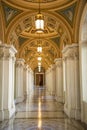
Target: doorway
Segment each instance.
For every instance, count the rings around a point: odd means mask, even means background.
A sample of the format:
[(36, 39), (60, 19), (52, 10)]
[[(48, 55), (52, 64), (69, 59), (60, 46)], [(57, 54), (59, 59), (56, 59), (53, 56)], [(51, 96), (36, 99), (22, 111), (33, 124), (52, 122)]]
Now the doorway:
[(37, 73), (35, 75), (35, 85), (38, 86), (42, 86), (43, 88), (44, 84), (44, 74), (39, 73), (41, 74)]

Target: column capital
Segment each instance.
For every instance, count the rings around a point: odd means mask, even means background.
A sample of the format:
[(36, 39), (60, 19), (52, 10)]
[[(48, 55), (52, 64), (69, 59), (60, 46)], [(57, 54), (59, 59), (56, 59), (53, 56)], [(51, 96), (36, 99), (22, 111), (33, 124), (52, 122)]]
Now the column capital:
[(25, 64), (24, 66), (24, 70), (27, 71), (29, 66), (30, 65)]
[(79, 45), (77, 44), (71, 44), (73, 45), (69, 45), (64, 48), (62, 52), (63, 54), (63, 58), (66, 58), (74, 60), (74, 58), (77, 58), (78, 60), (79, 56)]
[(58, 58), (54, 60), (56, 67), (62, 67), (62, 58)]
[(57, 61), (61, 61), (63, 59), (61, 58), (57, 58), (53, 61), (56, 63)]
[(50, 65), (51, 72), (53, 70), (55, 70), (56, 66), (57, 65), (54, 64)]
[(20, 58), (16, 60), (16, 66), (19, 67), (24, 67), (24, 64), (25, 60), (21, 58)]
[(7, 59), (15, 57), (15, 55), (17, 52), (17, 51), (14, 47), (13, 45), (1, 44), (0, 45), (0, 59)]

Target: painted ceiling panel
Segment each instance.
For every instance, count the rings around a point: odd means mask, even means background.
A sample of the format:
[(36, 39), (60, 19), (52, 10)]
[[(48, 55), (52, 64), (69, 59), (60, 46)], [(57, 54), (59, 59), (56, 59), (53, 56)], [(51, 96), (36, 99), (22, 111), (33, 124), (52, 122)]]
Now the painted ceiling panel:
[(20, 36), (18, 37), (19, 45), (20, 46), (24, 44), (22, 43), (24, 43), (28, 40), (30, 39), (26, 38)]
[(52, 41), (57, 44), (58, 47), (60, 47), (60, 37), (59, 36), (57, 37), (51, 38)]
[(74, 22), (73, 24), (74, 20), (76, 7), (76, 3), (74, 3), (74, 4), (64, 9), (56, 11), (56, 12), (60, 14), (68, 21), (71, 26), (73, 26)]
[(21, 11), (18, 9), (12, 7), (8, 5), (3, 2), (1, 2), (2, 4), (3, 9), (4, 13), (5, 20), (6, 26), (11, 22), (14, 18), (15, 17), (22, 12), (23, 11)]

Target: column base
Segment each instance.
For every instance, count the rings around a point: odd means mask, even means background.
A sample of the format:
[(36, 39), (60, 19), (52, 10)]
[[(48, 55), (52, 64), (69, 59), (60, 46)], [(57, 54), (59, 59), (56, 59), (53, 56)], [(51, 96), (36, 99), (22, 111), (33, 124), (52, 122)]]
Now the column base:
[(66, 108), (65, 104), (64, 107), (64, 111), (67, 115), (69, 118), (73, 118), (77, 120), (80, 120), (81, 118), (81, 114), (80, 109), (70, 109)]
[(15, 111), (15, 107), (14, 107), (9, 110), (4, 110), (4, 119), (9, 119), (14, 115)]
[(55, 96), (55, 92), (53, 91), (51, 91), (51, 95), (54, 96)]
[(75, 112), (75, 119), (80, 120), (81, 120), (81, 110), (80, 109), (76, 109)]
[(63, 103), (65, 103), (65, 92), (63, 92)]
[(4, 119), (4, 113), (1, 109), (0, 111), (0, 121), (3, 121)]
[(64, 111), (69, 118), (68, 107), (67, 109), (66, 104), (64, 104)]
[(18, 97), (17, 99), (16, 97), (15, 103), (18, 103), (23, 102), (24, 98), (25, 97)]
[(64, 111), (69, 118), (73, 118), (74, 120), (75, 116), (75, 110), (73, 108), (72, 110), (67, 108), (64, 106)]
[(81, 121), (87, 124), (87, 103), (84, 101), (83, 100), (81, 105), (82, 105), (81, 117)]
[(61, 96), (57, 96), (59, 97), (56, 97), (57, 102), (63, 103), (63, 97)]

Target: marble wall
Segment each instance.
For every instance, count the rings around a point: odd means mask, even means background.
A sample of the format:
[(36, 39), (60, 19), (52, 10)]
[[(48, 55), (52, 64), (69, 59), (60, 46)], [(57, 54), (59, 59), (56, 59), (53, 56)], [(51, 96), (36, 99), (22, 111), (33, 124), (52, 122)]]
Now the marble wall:
[(87, 123), (87, 92), (86, 94), (87, 90), (87, 41), (79, 43), (81, 44), (80, 47), (80, 62), (79, 60), (80, 64), (80, 81), (81, 95), (81, 120), (86, 123)]
[(80, 81), (81, 95), (81, 121), (85, 122), (87, 125), (87, 4), (86, 2), (81, 18), (79, 32), (79, 53), (80, 51), (79, 56), (79, 60), (80, 74)]

